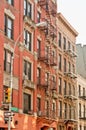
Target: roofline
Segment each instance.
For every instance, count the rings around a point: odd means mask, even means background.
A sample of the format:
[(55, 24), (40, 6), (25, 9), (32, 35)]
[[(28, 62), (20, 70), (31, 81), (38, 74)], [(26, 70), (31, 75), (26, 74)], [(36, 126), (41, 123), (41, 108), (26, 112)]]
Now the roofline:
[(65, 24), (75, 35), (76, 36), (78, 36), (78, 33), (73, 27), (66, 19), (62, 14), (63, 13), (57, 13), (57, 17), (61, 19)]

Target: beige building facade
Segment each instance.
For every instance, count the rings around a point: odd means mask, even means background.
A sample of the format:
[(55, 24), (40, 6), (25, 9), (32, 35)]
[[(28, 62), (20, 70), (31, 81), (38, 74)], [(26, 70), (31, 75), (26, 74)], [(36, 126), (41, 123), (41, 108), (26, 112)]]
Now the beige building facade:
[(77, 84), (78, 98), (78, 130), (86, 130), (86, 78), (85, 80), (82, 76), (78, 75), (77, 78)]
[(76, 38), (78, 34), (77, 32), (64, 17), (60, 12), (58, 15), (58, 119), (59, 117), (58, 124), (58, 130), (77, 130), (78, 125), (77, 120), (77, 115), (78, 113), (76, 107), (77, 109), (77, 90), (76, 92), (77, 85), (76, 64), (76, 49), (75, 45), (76, 41)]

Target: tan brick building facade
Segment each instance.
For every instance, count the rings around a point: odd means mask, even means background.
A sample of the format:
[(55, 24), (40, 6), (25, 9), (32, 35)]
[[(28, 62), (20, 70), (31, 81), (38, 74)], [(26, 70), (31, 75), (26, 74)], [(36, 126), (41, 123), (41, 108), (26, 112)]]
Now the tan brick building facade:
[(75, 30), (68, 22), (60, 12), (58, 15), (58, 101), (58, 119), (59, 117), (58, 126), (58, 130), (66, 129), (67, 130), (77, 129), (77, 108), (76, 110), (77, 104), (76, 106), (77, 100), (77, 92), (76, 90), (77, 86), (76, 77), (77, 79), (76, 72), (76, 48), (75, 44), (76, 40), (76, 37), (78, 34)]

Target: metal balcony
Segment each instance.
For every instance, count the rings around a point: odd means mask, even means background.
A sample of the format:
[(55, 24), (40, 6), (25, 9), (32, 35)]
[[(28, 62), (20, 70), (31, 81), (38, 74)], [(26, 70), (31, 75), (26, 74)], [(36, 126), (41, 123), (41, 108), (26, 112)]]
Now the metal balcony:
[(77, 117), (74, 111), (73, 110), (70, 117), (68, 117), (68, 112), (66, 110), (67, 114), (65, 118), (64, 116), (64, 122), (65, 124), (70, 123), (77, 123), (77, 121), (78, 121), (76, 117)]
[(66, 124), (70, 122), (71, 123), (77, 123), (77, 120), (72, 118), (68, 118), (70, 119), (64, 119), (64, 124)]
[(48, 88), (49, 84), (49, 81), (45, 81), (44, 79), (40, 78), (38, 78), (37, 81), (37, 86), (41, 88), (41, 87)]
[(38, 56), (37, 54), (38, 60), (42, 61), (46, 63), (49, 62), (50, 57), (49, 54), (45, 54), (45, 51), (41, 51), (40, 49), (40, 51), (38, 50), (37, 52)]
[(78, 96), (80, 97), (78, 98), (83, 98), (81, 99), (86, 100), (86, 94), (82, 94)]
[(50, 61), (50, 65), (53, 66), (57, 66), (57, 58), (55, 56), (51, 56)]
[(77, 100), (77, 96), (72, 94), (65, 94), (64, 97), (66, 99)]
[(57, 86), (56, 81), (52, 81), (50, 82), (51, 90), (56, 90), (56, 84)]
[(57, 115), (56, 117), (56, 111), (53, 111), (52, 109), (52, 111), (49, 109), (41, 111), (39, 111), (37, 112), (37, 116), (42, 118), (49, 119), (56, 119)]
[(81, 112), (79, 116), (79, 119), (86, 120), (86, 112)]
[(68, 55), (72, 57), (77, 57), (77, 54), (73, 51), (70, 49), (66, 50), (63, 51)]
[(71, 72), (64, 72), (65, 77), (66, 76), (74, 79), (78, 77), (77, 76), (75, 73)]

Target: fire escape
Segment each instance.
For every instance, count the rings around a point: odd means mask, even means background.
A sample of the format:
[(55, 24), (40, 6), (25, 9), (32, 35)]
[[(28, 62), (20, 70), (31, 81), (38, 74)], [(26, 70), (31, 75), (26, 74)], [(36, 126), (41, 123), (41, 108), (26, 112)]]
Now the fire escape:
[(45, 76), (43, 70), (39, 71), (41, 72), (37, 78), (37, 86), (39, 89), (44, 91), (45, 93), (45, 100), (48, 99), (47, 102), (48, 100), (47, 108), (45, 108), (45, 110), (40, 112), (39, 110), (38, 115), (38, 116), (43, 118), (52, 119), (56, 119), (57, 115), (56, 117), (56, 106), (53, 107), (55, 107), (52, 111), (52, 106), (51, 108), (52, 104), (52, 100), (54, 99), (55, 101), (57, 98), (56, 83), (56, 79), (52, 76), (48, 74), (50, 73), (45, 73)]
[(64, 50), (64, 53), (72, 57), (72, 58), (77, 57), (77, 54), (73, 51), (71, 50), (73, 49), (66, 49), (68, 50)]
[[(75, 85), (70, 83), (65, 85), (64, 94), (64, 100), (69, 104), (70, 101), (70, 108), (66, 108), (68, 107), (67, 105), (65, 110), (64, 113), (64, 122), (66, 125), (70, 124), (77, 125), (77, 117), (76, 104), (78, 98), (77, 95), (78, 97), (77, 92), (75, 87), (77, 86), (73, 86)], [(72, 78), (75, 80), (76, 77)], [(69, 111), (68, 113), (67, 111), (68, 109)], [(71, 78), (73, 77), (68, 76)], [(69, 113), (69, 116), (68, 114)]]
[(52, 18), (53, 15), (54, 19), (55, 19), (57, 11), (57, 7), (55, 2), (54, 4), (52, 0), (51, 1), (49, 0), (39, 0), (38, 3), (39, 6), (44, 9), (46, 13), (46, 17), (45, 18), (41, 18), (44, 20), (40, 23), (38, 23), (37, 27), (43, 32), (45, 33), (45, 43), (47, 40), (47, 43), (50, 43), (48, 47), (46, 45), (44, 49), (45, 50), (40, 50), (38, 57), (38, 59), (44, 62), (48, 65), (55, 66), (57, 65), (57, 58), (56, 49), (55, 52), (51, 49), (53, 47), (51, 47), (52, 45), (50, 44), (56, 45), (56, 42), (57, 38), (56, 40), (57, 35), (56, 22), (56, 20), (53, 21)]
[[(71, 102), (71, 105), (69, 109), (67, 107), (64, 111), (64, 123), (66, 124), (70, 124), (71, 123), (75, 125), (77, 122), (77, 117), (76, 104), (75, 106), (77, 99), (77, 95), (69, 92), (70, 93), (65, 93), (64, 96), (64, 100), (67, 101)], [(69, 112), (68, 113), (68, 111), (69, 111)]]
[[(43, 50), (39, 49), (37, 50), (38, 56), (38, 61), (43, 63), (48, 67), (57, 66), (57, 55), (56, 48), (55, 44), (57, 39), (57, 34), (56, 23), (54, 25), (54, 21), (52, 19), (53, 16), (55, 20), (56, 21), (57, 8), (56, 3), (55, 3), (51, 0), (39, 0), (38, 2), (38, 6), (42, 7), (41, 8), (45, 10), (46, 15), (42, 22), (37, 24), (38, 29), (42, 31), (44, 33), (45, 37), (45, 45)], [(39, 85), (37, 82), (37, 86), (45, 86), (44, 87), (45, 91), (45, 99), (47, 102), (46, 101), (46, 106), (45, 110), (40, 113), (39, 111), (38, 116), (39, 117), (41, 118), (39, 119), (44, 119), (48, 121), (50, 122), (48, 123), (52, 123), (52, 120), (55, 120), (57, 116), (56, 113), (56, 106), (54, 106), (56, 104), (53, 104), (53, 109), (52, 108), (52, 102), (53, 98), (55, 101), (57, 98), (56, 82), (57, 81), (53, 79), (55, 78), (52, 78), (51, 74), (47, 77), (48, 79), (46, 80), (46, 74), (45, 77), (44, 85), (43, 84), (42, 80), (43, 80), (41, 76), (40, 77), (40, 81)], [(53, 48), (55, 49), (52, 49)], [(48, 85), (45, 85), (46, 84)]]
[[(86, 121), (86, 110), (85, 105), (84, 105), (83, 109), (82, 111), (79, 107), (80, 110), (79, 111), (79, 119)], [(80, 93), (79, 98), (83, 100), (84, 102), (84, 104), (85, 104), (86, 100), (86, 90), (84, 88), (82, 92), (81, 90)]]
[[(71, 107), (71, 108), (64, 111), (64, 124), (66, 125), (71, 124), (75, 126), (77, 126), (77, 115), (76, 117), (77, 110), (76, 109)], [(69, 111), (69, 115), (68, 113)]]

